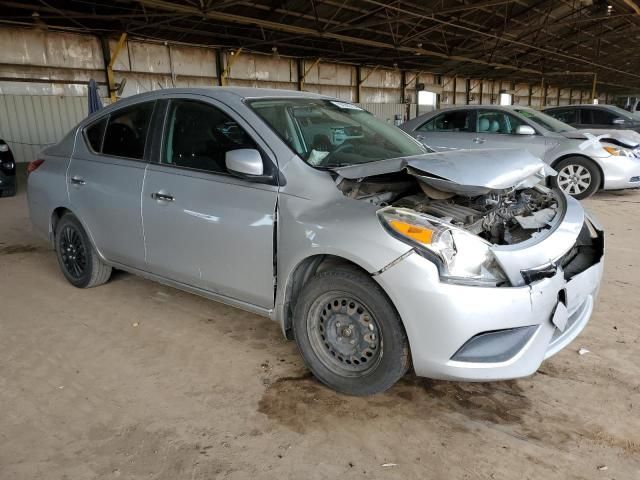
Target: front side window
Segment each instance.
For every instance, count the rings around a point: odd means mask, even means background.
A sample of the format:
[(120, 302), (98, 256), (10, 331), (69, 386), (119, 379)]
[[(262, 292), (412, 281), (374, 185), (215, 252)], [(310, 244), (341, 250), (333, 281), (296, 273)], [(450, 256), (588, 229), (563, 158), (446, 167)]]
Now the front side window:
[(244, 148), (257, 149), (255, 142), (236, 121), (221, 110), (211, 105), (196, 101), (188, 100), (173, 100), (170, 105), (166, 129), (164, 146), (161, 163), (174, 166), (218, 173), (228, 173), (225, 164), (226, 151)]
[(366, 163), (379, 160), (427, 153), (426, 148), (398, 128), (377, 119), (366, 111), (354, 105), (339, 101), (309, 98), (275, 98), (250, 100), (246, 103), (294, 151), (305, 161), (313, 167), (334, 167)]
[(435, 132), (473, 132), (471, 116), (471, 110), (454, 110), (452, 111), (443, 113), (430, 120), (417, 129), (418, 131)]
[(513, 115), (503, 111), (491, 110), (479, 110), (477, 117), (477, 132), (482, 133), (511, 134), (515, 134), (518, 126), (527, 124), (525, 122)]
[(590, 117), (587, 114), (587, 118), (591, 118), (591, 121), (588, 123), (599, 125), (612, 125), (614, 120), (620, 118), (611, 112), (604, 109), (589, 109)]
[(113, 112), (109, 117), (103, 143), (102, 154), (133, 159), (142, 160), (144, 156), (144, 149), (155, 102), (147, 102), (138, 104)]
[(548, 113), (555, 118), (562, 122), (569, 124), (576, 124), (580, 123), (579, 118), (579, 113), (578, 109), (572, 109), (553, 110)]

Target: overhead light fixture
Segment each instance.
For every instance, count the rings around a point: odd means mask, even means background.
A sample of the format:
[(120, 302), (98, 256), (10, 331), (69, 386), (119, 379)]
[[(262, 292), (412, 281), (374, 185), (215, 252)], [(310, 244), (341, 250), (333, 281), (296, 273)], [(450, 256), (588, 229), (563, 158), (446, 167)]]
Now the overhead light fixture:
[(275, 46), (273, 46), (272, 49), (272, 53), (273, 57), (275, 60), (279, 60), (280, 56), (278, 50), (279, 49)]

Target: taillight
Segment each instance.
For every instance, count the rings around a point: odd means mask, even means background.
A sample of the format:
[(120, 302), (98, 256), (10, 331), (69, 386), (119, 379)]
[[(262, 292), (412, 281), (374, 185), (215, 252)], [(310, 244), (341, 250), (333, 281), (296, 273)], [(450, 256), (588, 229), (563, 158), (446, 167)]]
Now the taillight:
[(27, 175), (31, 174), (33, 172), (38, 168), (44, 163), (44, 159), (38, 159), (28, 163), (27, 170)]

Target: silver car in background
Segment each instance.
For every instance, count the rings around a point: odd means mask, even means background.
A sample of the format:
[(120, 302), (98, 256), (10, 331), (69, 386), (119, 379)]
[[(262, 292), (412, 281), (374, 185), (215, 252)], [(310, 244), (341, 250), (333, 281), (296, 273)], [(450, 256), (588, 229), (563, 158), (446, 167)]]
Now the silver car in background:
[(539, 184), (550, 168), (525, 151), (428, 153), (420, 143), (351, 103), (309, 93), (237, 88), (163, 90), (124, 99), (90, 116), (29, 166), (28, 201), (32, 224), (54, 245), (61, 270), (71, 285), (82, 288), (104, 284), (115, 267), (279, 321), (285, 336), (296, 341), (305, 363), (318, 379), (342, 393), (369, 395), (390, 388), (412, 365), (418, 375), (444, 379), (480, 381), (522, 377), (534, 373), (542, 361), (562, 349), (582, 331), (591, 316), (603, 269), (603, 231), (574, 198)]
[(551, 177), (550, 184), (579, 199), (587, 198), (600, 189), (610, 190), (615, 189), (640, 188), (640, 147), (634, 139), (627, 139), (616, 132), (582, 132), (550, 116), (528, 107), (491, 105), (455, 107), (434, 111), (411, 120), (400, 127), (414, 137), (435, 150), (516, 148), (525, 149), (557, 170), (558, 176)]

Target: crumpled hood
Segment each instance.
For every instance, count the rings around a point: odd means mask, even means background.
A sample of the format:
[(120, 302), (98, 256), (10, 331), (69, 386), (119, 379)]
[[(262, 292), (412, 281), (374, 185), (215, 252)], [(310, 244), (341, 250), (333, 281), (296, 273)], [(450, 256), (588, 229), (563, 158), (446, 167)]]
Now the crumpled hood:
[(355, 179), (404, 171), (414, 176), (420, 181), (439, 190), (464, 195), (473, 196), (485, 194), (493, 190), (502, 190), (512, 188), (523, 188), (533, 186), (546, 176), (557, 173), (540, 159), (526, 151), (517, 149), (492, 149), (490, 150), (459, 150), (396, 158), (344, 167), (338, 167), (331, 169), (343, 178)]

